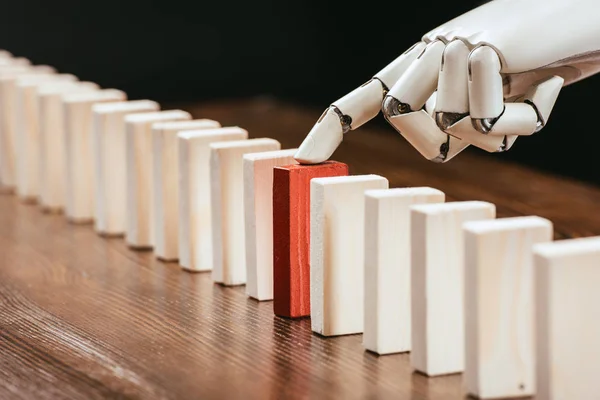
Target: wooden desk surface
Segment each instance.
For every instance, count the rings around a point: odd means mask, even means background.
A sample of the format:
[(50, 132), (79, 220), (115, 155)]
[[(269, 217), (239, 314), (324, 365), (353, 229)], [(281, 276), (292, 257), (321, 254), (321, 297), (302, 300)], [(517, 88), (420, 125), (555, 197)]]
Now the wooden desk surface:
[[(292, 321), (274, 317), (271, 302), (259, 303), (246, 297), (243, 287), (227, 288), (211, 283), (210, 273), (184, 273), (177, 264), (156, 261), (151, 252), (130, 251), (119, 238), (100, 238), (89, 225), (70, 225), (62, 215), (43, 214), (35, 205), (22, 204), (12, 195), (1, 195), (0, 204), (0, 399), (95, 399), (99, 398), (192, 399), (374, 398), (447, 400), (463, 398), (460, 375), (430, 378), (410, 372), (408, 353), (378, 357), (362, 350), (360, 334), (326, 339), (311, 333), (309, 319)], [(385, 129), (365, 126), (349, 135), (332, 158), (350, 164), (351, 174), (376, 173), (389, 178), (390, 187), (431, 186), (444, 191), (450, 200), (485, 200), (497, 204), (498, 216), (539, 215), (554, 221), (557, 238), (598, 235), (600, 231), (600, 214), (595, 210), (600, 201), (600, 188), (555, 177), (501, 162), (499, 157), (481, 157), (476, 150), (464, 153), (443, 166), (424, 160), (400, 137)], [(205, 105), (183, 106), (197, 117), (218, 119), (223, 125), (237, 125), (248, 129), (251, 137), (272, 137), (281, 141), (283, 148), (297, 147), (319, 115), (320, 110), (308, 111), (263, 100)]]

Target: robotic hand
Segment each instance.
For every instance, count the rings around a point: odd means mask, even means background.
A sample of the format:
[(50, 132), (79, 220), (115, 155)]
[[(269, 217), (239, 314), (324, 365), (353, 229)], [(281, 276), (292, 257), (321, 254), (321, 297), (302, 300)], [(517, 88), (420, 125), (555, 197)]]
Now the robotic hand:
[(302, 164), (320, 163), (328, 159), (340, 144), (345, 133), (358, 128), (382, 112), (386, 120), (427, 159), (441, 163), (450, 160), (470, 144), (490, 152), (508, 151), (518, 136), (534, 134), (544, 127), (562, 87), (583, 79), (600, 71), (600, 2), (596, 0), (492, 0), (430, 31), (417, 43), (375, 75), (372, 79), (332, 104), (321, 116), (295, 154), (295, 159)]

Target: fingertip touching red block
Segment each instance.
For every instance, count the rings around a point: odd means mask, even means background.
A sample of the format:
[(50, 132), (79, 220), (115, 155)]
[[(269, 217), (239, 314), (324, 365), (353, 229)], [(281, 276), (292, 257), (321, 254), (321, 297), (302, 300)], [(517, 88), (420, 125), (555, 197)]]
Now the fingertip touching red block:
[(347, 164), (335, 161), (327, 161), (321, 164), (309, 165), (293, 165), (274, 167), (273, 182), (273, 253), (274, 313), (279, 316), (291, 318), (310, 316), (310, 182), (312, 178), (349, 175), (349, 169)]

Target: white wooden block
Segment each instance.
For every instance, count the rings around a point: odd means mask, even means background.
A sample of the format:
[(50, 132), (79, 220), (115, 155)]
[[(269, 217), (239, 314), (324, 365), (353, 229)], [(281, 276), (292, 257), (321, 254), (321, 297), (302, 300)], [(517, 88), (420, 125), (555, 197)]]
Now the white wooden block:
[[(14, 104), (10, 104), (11, 112), (7, 109), (8, 104), (2, 92), (9, 92), (6, 90), (2, 90), (8, 77), (12, 75), (22, 74), (26, 73), (32, 69), (31, 64), (21, 65), (13, 65), (10, 63), (0, 62), (0, 186), (3, 191), (14, 191), (15, 187), (16, 175), (14, 166), (15, 162), (13, 155), (16, 145), (13, 140), (13, 137), (8, 135), (8, 130), (6, 125), (17, 120), (14, 110)], [(9, 98), (13, 98), (9, 103), (15, 103), (14, 94)], [(54, 68), (50, 68), (54, 74)], [(10, 184), (5, 183), (10, 180)]]
[(0, 58), (0, 68), (2, 68), (14, 66), (31, 67), (31, 62), (29, 59), (22, 57), (14, 57), (5, 53), (4, 54), (5, 50), (2, 50), (3, 54)]
[(16, 111), (17, 115), (16, 136), (16, 160), (17, 194), (22, 200), (33, 201), (37, 200), (40, 194), (39, 172), (40, 138), (39, 104), (37, 100), (37, 88), (44, 83), (53, 82), (77, 82), (77, 77), (71, 74), (39, 74), (18, 77), (16, 81)]
[(153, 191), (152, 168), (153, 163), (152, 142), (152, 124), (159, 122), (192, 120), (191, 114), (182, 110), (166, 110), (154, 112), (135, 114), (131, 114), (125, 117), (126, 129), (126, 176), (127, 180), (126, 203), (126, 214), (127, 222), (125, 238), (127, 243), (131, 248), (142, 249), (148, 249), (153, 247), (154, 229), (154, 219), (153, 214), (154, 208), (152, 195)]
[(213, 261), (212, 277), (215, 282), (227, 285), (238, 285), (246, 283), (245, 219), (244, 214), (244, 207), (243, 154), (279, 150), (281, 146), (279, 141), (269, 138), (254, 138), (245, 140), (214, 143), (210, 145), (211, 194)]
[(114, 236), (124, 235), (126, 231), (126, 193), (127, 189), (126, 170), (126, 130), (125, 119), (126, 115), (159, 111), (161, 106), (156, 102), (149, 100), (131, 100), (125, 101), (97, 104), (92, 107), (93, 117), (92, 139), (93, 145), (93, 159), (95, 179), (95, 209), (94, 230), (101, 235)]
[(102, 89), (91, 92), (63, 94), (63, 108), (65, 116), (65, 139), (64, 143), (65, 149), (66, 176), (65, 185), (66, 191), (65, 214), (70, 222), (79, 223), (92, 222), (94, 217), (94, 183), (92, 149), (92, 106), (97, 103), (123, 101), (127, 97), (124, 92), (116, 89)]
[(64, 147), (65, 135), (65, 121), (62, 103), (62, 96), (71, 93), (87, 92), (100, 89), (96, 83), (90, 82), (69, 81), (65, 82), (48, 82), (37, 87), (37, 99), (39, 110), (39, 132), (40, 136), (39, 157), (39, 202), (43, 209), (56, 212), (64, 209), (66, 201), (66, 195), (65, 180), (66, 176)]
[(0, 180), (3, 185), (10, 188), (15, 188), (17, 180), (16, 172), (17, 166), (17, 131), (16, 133), (18, 118), (17, 111), (16, 82), (18, 77), (40, 74), (55, 74), (56, 70), (52, 67), (43, 65), (41, 66), (17, 65), (18, 66), (6, 66), (0, 68), (0, 174)]
[(533, 267), (533, 248), (535, 244), (552, 241), (553, 227), (549, 220), (535, 216), (526, 216), (479, 221), (464, 222), (465, 264), (465, 366), (463, 380), (467, 394), (484, 399), (531, 396), (535, 393), (534, 364), (534, 321), (535, 317)]
[(244, 162), (244, 191), (246, 255), (246, 275), (247, 279), (246, 288), (246, 295), (261, 301), (273, 299), (273, 167), (297, 164), (294, 155), (297, 149), (285, 149), (272, 151), (246, 154), (243, 158)]
[(363, 346), (368, 350), (381, 355), (410, 351), (411, 347), (411, 273), (410, 207), (414, 204), (445, 202), (445, 195), (442, 191), (428, 187), (409, 187), (378, 190), (370, 190), (365, 193), (365, 250), (364, 271), (365, 277), (364, 300), (364, 323)]
[[(10, 52), (6, 50), (2, 49), (1, 51), (0, 49), (0, 58), (2, 59), (0, 62), (5, 63), (3, 62), (7, 62), (10, 63), (13, 59), (14, 61), (14, 55)], [(27, 60), (27, 63), (30, 64), (30, 61), (26, 59), (24, 60)]]
[(496, 218), (496, 209), (494, 204), (481, 201), (461, 201), (436, 204), (414, 205), (411, 209), (411, 293), (412, 343), (410, 357), (411, 365), (413, 369), (429, 376), (459, 373), (464, 370), (465, 339), (464, 332), (464, 254), (463, 223), (470, 221), (487, 220)]
[(224, 127), (222, 128), (183, 132), (178, 135), (179, 147), (179, 214), (179, 263), (184, 270), (193, 271), (211, 271), (213, 264), (212, 231), (210, 160), (210, 144), (215, 142), (238, 141), (248, 138), (248, 131), (239, 127)]
[(77, 82), (77, 76), (70, 74), (36, 74), (16, 77), (16, 111), (17, 115), (16, 134), (16, 162), (17, 194), (22, 200), (33, 201), (37, 200), (40, 194), (40, 168), (39, 164), (40, 148), (40, 111), (37, 99), (37, 87), (49, 82)]
[(22, 72), (29, 72), (35, 70), (37, 70), (41, 67), (47, 70), (51, 70), (51, 73), (56, 73), (56, 69), (47, 65), (32, 65), (30, 60), (20, 57), (18, 58), (13, 58), (13, 60), (18, 62), (6, 62), (6, 60), (0, 60), (0, 74), (4, 75), (5, 73)]
[(16, 161), (17, 193), (20, 199), (28, 201), (36, 201), (40, 193), (39, 175), (40, 135), (39, 106), (37, 99), (37, 88), (41, 85), (50, 81), (73, 82), (77, 81), (77, 77), (71, 74), (40, 74), (18, 77), (16, 81), (16, 106), (17, 118), (16, 133), (17, 143), (16, 147), (17, 155)]
[(310, 206), (310, 301), (311, 327), (313, 331), (324, 336), (329, 336), (362, 333), (364, 324), (364, 294), (365, 202), (365, 191), (376, 189), (388, 189), (389, 183), (387, 179), (378, 175), (354, 175), (333, 177), (315, 178), (311, 179)]
[(597, 399), (599, 394), (598, 375), (600, 365), (600, 236), (562, 240), (534, 246), (536, 327), (536, 398), (548, 400)]
[(197, 119), (199, 120), (167, 122), (156, 123), (152, 126), (153, 154), (153, 173), (154, 235), (154, 252), (157, 258), (167, 261), (177, 261), (179, 252), (178, 237), (179, 232), (178, 223), (179, 218), (178, 211), (179, 204), (178, 193), (179, 164), (178, 159), (178, 133), (185, 131), (221, 128), (220, 122), (208, 119)]

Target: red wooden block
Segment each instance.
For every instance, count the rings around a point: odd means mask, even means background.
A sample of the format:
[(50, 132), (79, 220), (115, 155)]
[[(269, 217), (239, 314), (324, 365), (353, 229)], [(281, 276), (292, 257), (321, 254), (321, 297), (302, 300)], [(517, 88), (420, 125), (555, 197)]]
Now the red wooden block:
[(279, 316), (293, 318), (304, 317), (310, 315), (310, 210), (310, 179), (318, 177), (343, 176), (349, 175), (349, 165), (331, 160), (320, 164), (312, 165), (291, 165), (274, 168), (273, 183), (273, 238), (274, 260), (273, 264), (274, 302), (274, 313)]

